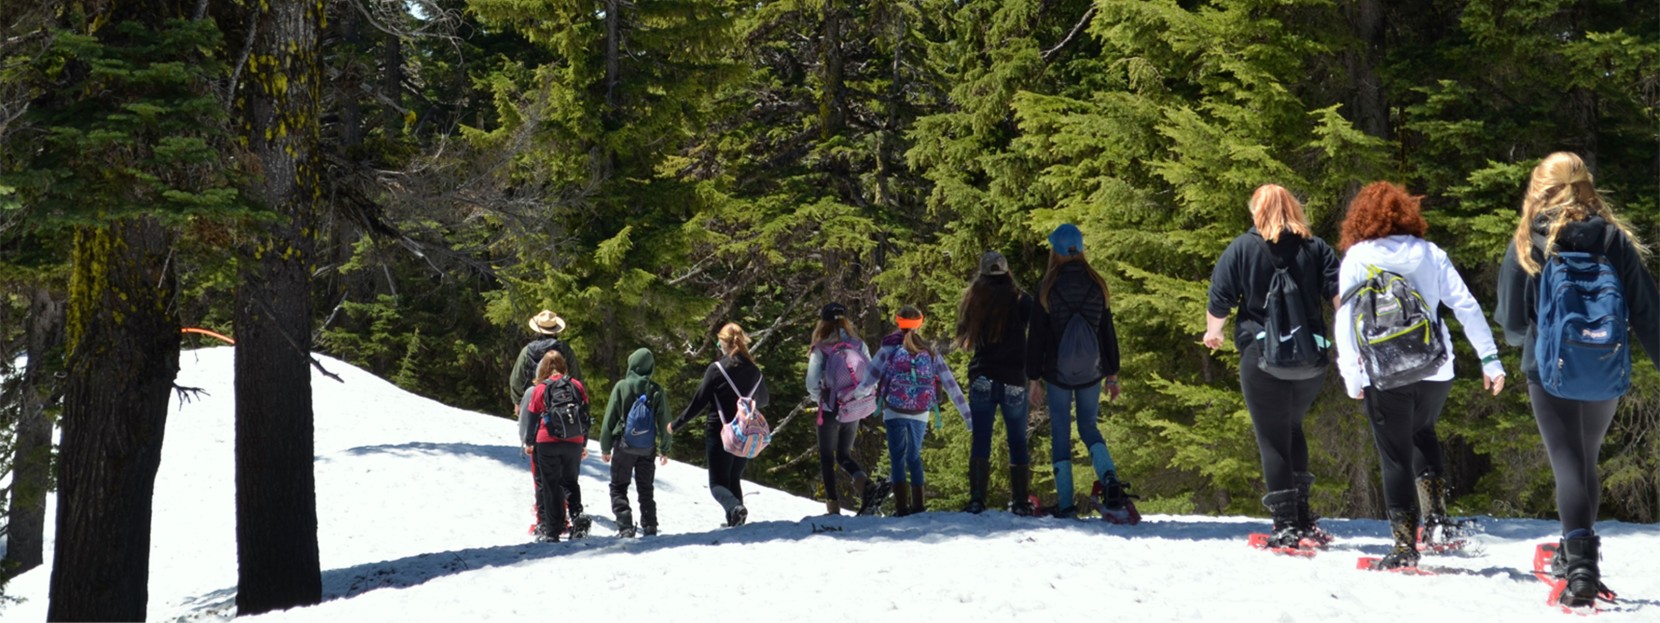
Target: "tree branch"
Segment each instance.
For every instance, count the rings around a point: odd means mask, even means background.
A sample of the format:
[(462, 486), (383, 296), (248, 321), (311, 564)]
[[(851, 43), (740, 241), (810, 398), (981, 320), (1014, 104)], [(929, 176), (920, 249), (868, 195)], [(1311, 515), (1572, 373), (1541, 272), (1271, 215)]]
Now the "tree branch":
[(1043, 52), (1041, 56), (1045, 62), (1049, 61), (1053, 55), (1069, 43), (1090, 21), (1096, 11), (1096, 7), (1092, 4), (1086, 12), (1063, 39), (1053, 47)]

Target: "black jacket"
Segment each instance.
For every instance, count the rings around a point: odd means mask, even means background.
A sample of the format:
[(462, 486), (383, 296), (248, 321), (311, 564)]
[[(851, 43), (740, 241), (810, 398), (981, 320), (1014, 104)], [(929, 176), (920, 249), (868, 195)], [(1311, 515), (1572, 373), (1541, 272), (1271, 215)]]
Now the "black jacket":
[[(1585, 221), (1566, 223), (1556, 241), (1558, 250), (1591, 252), (1605, 255), (1613, 264), (1623, 286), (1630, 328), (1655, 366), (1660, 370), (1660, 292), (1637, 251), (1618, 228), (1599, 217), (1593, 217)], [(1507, 344), (1523, 347), (1522, 368), (1529, 382), (1540, 382), (1534, 352), (1536, 333), (1537, 276), (1528, 275), (1517, 261), (1515, 245), (1509, 244), (1500, 267), (1494, 318), (1503, 328)], [(1542, 249), (1545, 243), (1545, 231), (1543, 223), (1534, 225), (1532, 252), (1536, 261), (1543, 263)]]
[(967, 368), (967, 384), (971, 384), (974, 379), (982, 376), (1006, 385), (1021, 386), (1027, 380), (1026, 369), (1027, 333), (1034, 307), (1033, 297), (1022, 292), (1014, 302), (1000, 334), (995, 336), (985, 335), (976, 336), (973, 353)]
[[(1048, 294), (1049, 307), (1035, 306), (1032, 310), (1028, 329), (1025, 368), (1027, 378), (1031, 380), (1044, 380), (1066, 389), (1076, 389), (1094, 384), (1104, 377), (1118, 374), (1120, 367), (1120, 356), (1111, 307), (1106, 304), (1105, 293), (1080, 263), (1068, 263), (1055, 268), (1058, 272)], [(1099, 318), (1096, 332), (1099, 342), (1100, 374), (1090, 382), (1077, 386), (1071, 386), (1055, 383), (1057, 347), (1061, 329), (1070, 318), (1075, 302), (1079, 314)]]
[(1267, 243), (1256, 228), (1252, 228), (1232, 241), (1218, 260), (1212, 274), (1207, 308), (1212, 317), (1225, 318), (1237, 308), (1234, 326), (1236, 347), (1242, 352), (1251, 344), (1266, 322), (1267, 291), (1275, 270), (1276, 259), (1287, 266), (1287, 270), (1303, 292), (1321, 294), (1307, 299), (1310, 322), (1318, 333), (1330, 340), (1331, 336), (1325, 324), (1320, 301), (1329, 301), (1336, 297), (1340, 262), (1334, 251), (1319, 237), (1304, 238), (1291, 232), (1284, 232), (1275, 243)]
[(717, 364), (710, 364), (695, 395), (683, 413), (670, 425), (678, 431), (690, 420), (709, 409), (710, 415), (707, 421), (707, 428), (712, 432), (718, 432), (723, 417), (729, 419), (735, 415), (739, 392), (747, 393), (754, 387), (753, 399), (757, 407), (765, 407), (769, 401), (768, 387), (760, 370), (752, 361), (725, 355), (718, 363), (725, 366), (726, 372), (739, 387), (736, 391), (728, 384)]

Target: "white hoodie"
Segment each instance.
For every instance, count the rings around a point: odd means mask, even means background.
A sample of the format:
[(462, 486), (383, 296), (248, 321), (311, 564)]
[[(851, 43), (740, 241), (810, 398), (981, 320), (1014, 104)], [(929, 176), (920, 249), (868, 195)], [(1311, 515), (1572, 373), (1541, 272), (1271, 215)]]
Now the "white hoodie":
[[(1443, 250), (1432, 243), (1411, 235), (1397, 235), (1361, 242), (1351, 247), (1342, 258), (1338, 280), (1338, 292), (1346, 292), (1367, 279), (1369, 265), (1404, 276), (1438, 318), (1440, 304), (1448, 305), (1462, 325), (1467, 339), (1482, 359), (1493, 358), (1481, 367), (1487, 377), (1504, 376), (1503, 364), (1496, 358), (1497, 348), (1483, 312)], [(1344, 379), (1348, 396), (1358, 398), (1370, 382), (1357, 349), (1354, 331), (1354, 305), (1345, 301), (1337, 311), (1334, 330), (1340, 371)], [(1453, 379), (1453, 364), (1450, 356), (1437, 372), (1424, 380), (1444, 381)], [(1449, 331), (1442, 323), (1441, 337), (1449, 353), (1454, 352)]]

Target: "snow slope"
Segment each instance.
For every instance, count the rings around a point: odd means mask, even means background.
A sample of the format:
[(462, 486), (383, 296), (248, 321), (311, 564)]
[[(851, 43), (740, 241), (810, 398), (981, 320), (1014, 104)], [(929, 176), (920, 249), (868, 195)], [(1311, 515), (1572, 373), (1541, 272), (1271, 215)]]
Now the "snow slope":
[[(325, 603), (253, 618), (260, 621), (646, 620), (651, 621), (1003, 621), (1016, 620), (1217, 621), (1564, 621), (1564, 614), (1544, 604), (1545, 587), (1529, 574), (1533, 543), (1555, 537), (1553, 521), (1487, 519), (1479, 554), (1425, 560), (1469, 573), (1418, 577), (1354, 570), (1355, 557), (1387, 550), (1386, 527), (1380, 520), (1325, 520), (1340, 541), (1313, 560), (1279, 557), (1246, 548), (1245, 535), (1267, 527), (1262, 519), (1151, 515), (1138, 527), (1115, 527), (1099, 522), (937, 512), (906, 518), (822, 518), (822, 504), (758, 486), (748, 487), (749, 526), (720, 529), (721, 513), (707, 493), (704, 471), (675, 461), (659, 470), (657, 488), (663, 536), (622, 541), (612, 537), (605, 466), (595, 455), (583, 463), (582, 487), (596, 535), (586, 540), (548, 545), (528, 543), (530, 482), (511, 422), (422, 399), (338, 360), (320, 358), (344, 383), (316, 376), (317, 477)], [(151, 620), (224, 620), (234, 614), (236, 567), (234, 543), (231, 348), (185, 351), (178, 383), (209, 390), (200, 401), (173, 406), (156, 493), (149, 613)], [(1625, 600), (1601, 620), (1660, 621), (1660, 534), (1650, 525), (1604, 523), (1604, 578)], [(8, 593), (28, 600), (0, 611), (6, 621), (44, 620), (51, 561), (10, 583)]]

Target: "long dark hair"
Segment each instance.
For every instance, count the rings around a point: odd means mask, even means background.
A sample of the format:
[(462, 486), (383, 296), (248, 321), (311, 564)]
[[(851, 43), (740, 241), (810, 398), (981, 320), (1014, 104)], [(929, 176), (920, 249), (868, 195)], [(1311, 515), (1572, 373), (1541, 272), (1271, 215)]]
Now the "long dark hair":
[(1066, 264), (1076, 263), (1081, 265), (1089, 277), (1100, 287), (1104, 303), (1110, 305), (1110, 296), (1108, 288), (1103, 278), (1090, 265), (1082, 253), (1066, 256), (1051, 251), (1048, 268), (1042, 280), (1039, 292), (1039, 301), (1045, 311), (1049, 311), (1049, 294), (1055, 280), (1058, 276), (1058, 268)]
[(965, 291), (958, 307), (958, 319), (955, 339), (957, 347), (966, 350), (974, 350), (983, 336), (990, 343), (996, 343), (1002, 336), (1006, 325), (1014, 314), (1016, 306), (1023, 291), (1009, 274), (996, 275), (981, 275), (974, 280)]
[(829, 342), (839, 337), (840, 332), (844, 332), (854, 340), (861, 340), (859, 334), (850, 320), (846, 316), (842, 316), (833, 321), (820, 320), (815, 327), (811, 337), (812, 345), (810, 349), (822, 343)]

